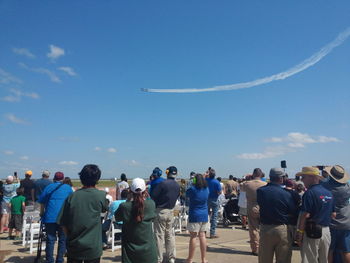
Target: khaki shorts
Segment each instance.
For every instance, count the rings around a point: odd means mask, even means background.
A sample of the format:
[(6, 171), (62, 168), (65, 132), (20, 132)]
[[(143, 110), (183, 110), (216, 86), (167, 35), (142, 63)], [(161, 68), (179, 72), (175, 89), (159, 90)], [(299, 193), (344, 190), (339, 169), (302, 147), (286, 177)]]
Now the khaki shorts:
[(194, 232), (198, 233), (201, 232), (205, 232), (209, 230), (209, 223), (207, 222), (192, 222), (194, 223), (188, 222), (187, 226), (187, 230), (190, 232)]

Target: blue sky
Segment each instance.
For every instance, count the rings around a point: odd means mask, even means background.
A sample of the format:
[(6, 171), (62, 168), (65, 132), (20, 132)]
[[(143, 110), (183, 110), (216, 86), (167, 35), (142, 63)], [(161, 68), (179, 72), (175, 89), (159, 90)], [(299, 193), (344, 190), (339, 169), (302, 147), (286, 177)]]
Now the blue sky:
[(223, 177), (233, 174), (239, 177), (250, 172), (256, 167), (260, 167), (267, 173), (270, 168), (279, 166), (281, 160), (287, 160), (288, 172), (293, 174), (306, 165), (339, 164), (350, 170), (350, 119), (349, 114), (350, 88), (350, 39), (347, 39), (314, 65), (288, 78), (245, 89), (197, 93), (146, 93), (140, 89), (199, 89), (251, 81), (288, 70), (313, 55), (350, 27), (350, 1), (344, 1), (131, 1), (32, 1), (2, 0), (0, 4), (0, 178), (17, 171), (22, 175), (26, 169), (33, 169), (35, 179), (39, 177), (42, 170), (62, 171), (68, 176), (75, 177), (85, 163), (99, 164), (105, 178), (118, 177), (123, 171), (130, 177), (147, 177), (156, 165), (164, 169), (171, 165), (177, 166), (181, 177), (187, 177), (190, 171), (204, 172), (208, 166), (216, 168), (217, 174)]

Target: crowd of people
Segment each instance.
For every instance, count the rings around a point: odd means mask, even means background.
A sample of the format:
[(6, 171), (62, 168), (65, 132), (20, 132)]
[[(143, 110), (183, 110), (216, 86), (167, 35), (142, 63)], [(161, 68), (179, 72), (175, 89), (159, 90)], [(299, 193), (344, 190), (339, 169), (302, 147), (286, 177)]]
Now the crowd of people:
[[(174, 227), (176, 205), (187, 207), (188, 218), (186, 229), (189, 235), (189, 249), (186, 263), (192, 263), (198, 239), (202, 263), (206, 263), (207, 238), (219, 238), (216, 230), (219, 219), (220, 206), (225, 205), (224, 200), (237, 199), (242, 229), (248, 229), (252, 256), (257, 256), (259, 263), (291, 263), (293, 246), (299, 246), (302, 263), (313, 262), (350, 262), (350, 195), (349, 176), (340, 165), (321, 167), (303, 167), (293, 180), (281, 168), (272, 168), (267, 179), (263, 171), (257, 167), (252, 174), (239, 179), (231, 175), (226, 182), (217, 176), (214, 169), (210, 167), (203, 173), (191, 172), (188, 180), (176, 181), (178, 173), (176, 166), (171, 166), (166, 169), (164, 178), (159, 167), (154, 168), (148, 181), (137, 177), (129, 183), (125, 174), (120, 175), (120, 181), (116, 185), (116, 193), (113, 198), (109, 193), (109, 189), (99, 190), (95, 187), (102, 176), (98, 165), (89, 164), (84, 166), (79, 174), (82, 187), (74, 191), (71, 180), (61, 172), (56, 172), (51, 182), (49, 171), (42, 171), (42, 179), (32, 180), (32, 171), (26, 171), (24, 179), (20, 180), (16, 173), (1, 183), (1, 208), (0, 235), (8, 231), (8, 239), (20, 239), (24, 212), (29, 208), (40, 211), (41, 220), (45, 227), (46, 237), (46, 262), (64, 262), (65, 254), (69, 263), (83, 262), (92, 263), (100, 262), (104, 247), (108, 248), (107, 232), (111, 226), (121, 229), (122, 255), (122, 262), (131, 263), (142, 262), (146, 263), (175, 262), (176, 256), (176, 247)], [(54, 258), (54, 247), (58, 239), (56, 258)], [(105, 217), (101, 221), (101, 213), (105, 213)]]

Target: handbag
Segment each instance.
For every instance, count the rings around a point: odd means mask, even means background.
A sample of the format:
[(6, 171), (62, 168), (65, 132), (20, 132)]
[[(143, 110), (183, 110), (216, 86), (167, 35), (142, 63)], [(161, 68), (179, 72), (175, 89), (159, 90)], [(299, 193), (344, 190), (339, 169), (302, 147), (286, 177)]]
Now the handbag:
[(312, 221), (311, 219), (306, 221), (305, 230), (307, 237), (313, 239), (318, 239), (322, 237), (322, 226), (318, 224), (313, 220)]

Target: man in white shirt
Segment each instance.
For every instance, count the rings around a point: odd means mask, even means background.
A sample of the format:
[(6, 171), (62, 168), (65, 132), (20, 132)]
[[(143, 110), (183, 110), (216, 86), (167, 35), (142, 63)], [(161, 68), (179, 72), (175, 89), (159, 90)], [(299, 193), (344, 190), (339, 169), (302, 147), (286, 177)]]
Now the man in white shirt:
[(120, 177), (120, 181), (121, 180), (118, 184), (117, 182), (116, 189), (116, 200), (121, 200), (121, 192), (124, 190), (129, 188), (129, 184), (127, 182), (127, 178), (125, 174), (123, 172)]

